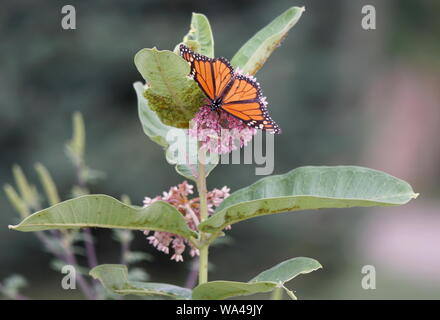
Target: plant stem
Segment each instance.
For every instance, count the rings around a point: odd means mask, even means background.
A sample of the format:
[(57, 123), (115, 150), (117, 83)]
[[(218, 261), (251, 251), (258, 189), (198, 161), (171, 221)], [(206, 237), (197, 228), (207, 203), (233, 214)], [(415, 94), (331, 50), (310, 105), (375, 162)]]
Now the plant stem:
[(200, 218), (201, 222), (202, 222), (207, 219), (208, 215), (207, 198), (206, 174), (205, 167), (205, 154), (201, 153), (198, 165), (198, 169), (197, 186), (199, 194), (200, 200)]
[[(197, 187), (199, 195), (200, 203), (200, 222), (205, 221), (208, 217), (207, 195), (206, 178), (205, 163), (206, 161), (204, 151), (200, 152), (199, 151), (198, 168)], [(200, 240), (201, 246), (199, 249), (200, 253), (199, 264), (199, 285), (208, 282), (208, 259), (209, 245), (206, 240), (207, 240), (207, 234), (201, 231), (200, 236)]]
[(39, 231), (35, 233), (35, 235), (44, 245), (47, 251), (49, 252), (57, 258), (58, 260), (63, 261), (64, 261), (64, 257), (60, 254), (59, 253), (55, 247), (54, 249), (54, 247), (47, 235), (42, 231)]
[(208, 245), (206, 245), (201, 248), (200, 249), (199, 268), (199, 285), (208, 282)]
[(121, 232), (125, 232), (123, 234), (124, 236), (121, 242), (121, 249), (120, 253), (121, 257), (120, 259), (120, 263), (124, 265), (127, 264), (127, 257), (129, 253), (130, 249), (131, 240), (128, 239), (128, 237), (125, 237), (127, 233), (131, 232), (128, 230), (124, 230)]
[(96, 252), (95, 249), (93, 237), (90, 229), (88, 228), (84, 228), (83, 233), (86, 251), (87, 260), (90, 268), (91, 269), (98, 265)]
[(272, 292), (271, 296), (271, 300), (282, 300), (283, 294), (283, 289), (279, 287), (276, 287)]

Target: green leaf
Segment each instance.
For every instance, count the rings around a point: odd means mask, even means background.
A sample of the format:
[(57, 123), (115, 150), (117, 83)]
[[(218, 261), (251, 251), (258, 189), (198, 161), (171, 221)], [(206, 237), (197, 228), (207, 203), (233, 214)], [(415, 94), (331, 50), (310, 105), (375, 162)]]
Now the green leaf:
[(60, 202), (60, 198), (58, 193), (57, 188), (52, 178), (52, 177), (46, 167), (40, 163), (36, 163), (35, 165), (35, 169), (39, 177), (41, 183), (45, 191), (48, 201), (50, 205), (54, 205)]
[(146, 81), (148, 86), (144, 92), (144, 95), (147, 99), (150, 107), (158, 116), (161, 121), (166, 125), (181, 128), (188, 128), (190, 120), (192, 120), (195, 114), (203, 104), (205, 96), (194, 81), (188, 77), (190, 70), (190, 65), (182, 58), (169, 50), (160, 51), (155, 48), (151, 49), (141, 49), (135, 56), (134, 61), (138, 70)]
[(16, 184), (21, 197), (25, 202), (28, 207), (33, 208), (38, 207), (39, 202), (39, 198), (37, 190), (35, 186), (30, 184), (27, 179), (21, 167), (15, 164), (12, 169), (14, 178)]
[(169, 130), (174, 128), (162, 123), (159, 118), (154, 111), (152, 111), (149, 105), (147, 99), (143, 96), (146, 89), (146, 86), (140, 82), (135, 82), (133, 85), (137, 95), (138, 105), (138, 113), (142, 126), (144, 133), (152, 140), (164, 148), (168, 148), (168, 142), (166, 141), (166, 137)]
[(26, 204), (26, 202), (22, 199), (21, 198), (12, 186), (8, 184), (4, 184), (4, 191), (7, 197), (11, 204), (20, 215), (22, 219), (26, 218), (30, 213), (30, 211)]
[(193, 291), (193, 299), (200, 300), (215, 300), (224, 299), (232, 297), (250, 295), (260, 293), (269, 292), (277, 288), (284, 288), (288, 294), (293, 299), (294, 295), (291, 291), (284, 287), (285, 282), (287, 282), (299, 275), (309, 273), (322, 267), (317, 260), (309, 258), (299, 257), (287, 260), (261, 273), (248, 282), (222, 281), (213, 281), (197, 286)]
[(322, 268), (321, 264), (317, 261), (313, 259), (304, 257), (296, 257), (282, 262), (275, 266), (261, 273), (248, 282), (252, 283), (256, 282), (257, 283), (264, 281), (274, 282), (277, 283), (279, 288), (283, 288), (288, 295), (292, 300), (297, 300), (297, 298), (293, 292), (286, 287), (285, 288), (285, 283), (291, 280), (301, 274), (306, 274)]
[(166, 202), (160, 201), (155, 202), (145, 208), (132, 206), (127, 205), (107, 195), (86, 195), (77, 198), (65, 201), (43, 210), (36, 212), (25, 219), (19, 224), (15, 226), (9, 226), (10, 229), (21, 231), (36, 231), (54, 229), (73, 229), (90, 227), (111, 228), (117, 228), (139, 230), (152, 230), (169, 232), (175, 234), (188, 238), (197, 237), (197, 234), (188, 227), (181, 213), (175, 208)]
[[(138, 111), (140, 120), (145, 134), (152, 140), (164, 148), (166, 154), (166, 158), (169, 163), (175, 166), (176, 171), (181, 175), (188, 179), (195, 181), (198, 169), (197, 160), (197, 143), (196, 139), (188, 136), (188, 130), (184, 129), (180, 129), (169, 126), (163, 124), (155, 113), (151, 109), (146, 98), (142, 95), (145, 88), (141, 82), (135, 82), (134, 87), (137, 95), (138, 103)], [(206, 176), (212, 171), (218, 163), (218, 154), (208, 155), (208, 161), (206, 167)], [(184, 155), (179, 153), (183, 151)]]
[(78, 161), (84, 157), (85, 146), (86, 142), (86, 134), (84, 120), (82, 114), (79, 112), (75, 112), (73, 115), (73, 121), (72, 119), (73, 126), (73, 130), (72, 139), (67, 143), (67, 147), (72, 156)]
[(229, 225), (248, 219), (264, 215), (284, 212), (326, 208), (340, 208), (402, 205), (417, 197), (408, 183), (383, 172), (361, 167), (351, 166), (346, 166), (324, 167), (300, 167), (285, 174), (266, 177), (247, 187), (237, 191), (224, 200), (211, 217), (199, 225), (199, 230), (204, 232), (217, 233)]
[[(214, 56), (214, 41), (212, 32), (211, 27), (209, 21), (205, 15), (197, 13), (193, 13), (189, 33), (184, 37), (183, 42), (187, 44), (195, 41), (200, 48), (195, 50), (203, 55), (213, 58)], [(191, 48), (195, 45), (190, 45)]]
[(220, 300), (232, 297), (239, 296), (244, 296), (259, 293), (269, 292), (276, 288), (277, 284), (273, 282), (261, 282), (251, 283), (231, 281), (212, 281), (197, 286), (193, 291), (192, 298), (195, 300)]
[(176, 299), (190, 299), (192, 290), (172, 285), (160, 283), (146, 282), (129, 281), (127, 268), (125, 265), (121, 265), (103, 264), (105, 265), (100, 265), (94, 268), (90, 271), (90, 275), (101, 282), (104, 287), (114, 293), (121, 295), (128, 295), (149, 296)]
[(297, 276), (301, 274), (306, 274), (316, 270), (322, 268), (321, 264), (317, 261), (313, 259), (304, 257), (297, 257), (285, 261), (280, 263), (273, 267), (261, 273), (248, 282), (250, 283), (257, 282), (264, 282), (268, 281), (283, 284), (291, 280)]
[(262, 29), (246, 42), (234, 56), (231, 61), (231, 63), (234, 67), (238, 67), (246, 73), (253, 75), (261, 68), (272, 53), (280, 44), (287, 35), (288, 31), (296, 24), (304, 11), (304, 7), (292, 7), (286, 11), (275, 19), (268, 25)]

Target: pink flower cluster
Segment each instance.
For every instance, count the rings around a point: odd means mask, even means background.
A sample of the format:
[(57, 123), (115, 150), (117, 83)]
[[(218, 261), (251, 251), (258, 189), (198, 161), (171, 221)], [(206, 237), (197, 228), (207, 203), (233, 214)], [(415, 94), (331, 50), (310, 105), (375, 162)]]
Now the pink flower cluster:
[(193, 125), (189, 130), (190, 136), (195, 137), (201, 142), (201, 149), (218, 154), (228, 153), (237, 149), (237, 144), (241, 147), (246, 146), (248, 142), (252, 140), (253, 135), (257, 134), (257, 130), (246, 125), (244, 122), (221, 110), (216, 111), (212, 111), (210, 106), (205, 105), (197, 112), (193, 120)]
[[(154, 198), (145, 197), (143, 203), (145, 208), (155, 201), (161, 200), (168, 202), (181, 212), (188, 225), (192, 230), (196, 230), (197, 226), (200, 222), (200, 212), (199, 214), (200, 201), (198, 197), (189, 199), (189, 195), (193, 194), (193, 186), (185, 181), (177, 186), (171, 187), (168, 192), (163, 192), (163, 196), (157, 196)], [(182, 255), (186, 248), (186, 246), (190, 246), (190, 255), (193, 257), (200, 254), (198, 249), (194, 247), (184, 238), (178, 235), (166, 232), (158, 231), (154, 231), (153, 235), (147, 235), (151, 232), (147, 229), (144, 233), (151, 244), (160, 251), (169, 254), (171, 248), (175, 251), (170, 260), (183, 261)], [(224, 199), (229, 196), (230, 189), (225, 186), (221, 189), (214, 189), (207, 194), (208, 214), (211, 215)]]

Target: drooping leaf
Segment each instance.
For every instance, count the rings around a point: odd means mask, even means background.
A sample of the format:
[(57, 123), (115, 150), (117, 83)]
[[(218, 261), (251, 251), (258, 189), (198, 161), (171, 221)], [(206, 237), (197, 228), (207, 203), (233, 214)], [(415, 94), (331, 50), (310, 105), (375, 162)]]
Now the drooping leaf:
[(259, 293), (270, 292), (278, 285), (273, 282), (259, 282), (251, 283), (231, 281), (212, 281), (197, 286), (193, 291), (192, 298), (195, 300), (220, 300), (232, 297), (239, 296), (244, 296)]
[(184, 288), (168, 284), (148, 282), (129, 281), (128, 276), (128, 271), (126, 265), (104, 264), (105, 265), (100, 265), (94, 268), (90, 271), (90, 275), (94, 278), (99, 280), (105, 288), (118, 295), (128, 295), (149, 296), (173, 299), (191, 299), (191, 290)]
[(258, 293), (270, 292), (278, 287), (286, 290), (290, 297), (295, 297), (293, 293), (288, 289), (284, 287), (284, 284), (299, 275), (309, 273), (322, 267), (317, 260), (309, 258), (299, 257), (287, 260), (261, 273), (248, 282), (224, 281), (213, 281), (202, 284), (193, 289), (193, 299), (200, 300), (218, 300), (232, 297), (250, 295)]
[(262, 282), (266, 281), (284, 284), (284, 283), (289, 281), (301, 274), (306, 274), (316, 270), (322, 268), (320, 263), (314, 259), (303, 257), (297, 257), (282, 262), (271, 268), (262, 272), (251, 280), (248, 282)]
[[(183, 42), (190, 47), (195, 49), (195, 51), (203, 55), (213, 58), (214, 56), (214, 41), (212, 32), (211, 27), (209, 21), (205, 15), (197, 13), (193, 13), (192, 16), (190, 28), (188, 34), (184, 37)], [(197, 45), (191, 44), (196, 41)], [(198, 48), (194, 48), (194, 46), (198, 46)]]
[[(151, 110), (147, 100), (143, 95), (145, 88), (141, 82), (137, 82), (133, 85), (136, 91), (138, 102), (138, 111), (140, 120), (145, 134), (152, 140), (163, 147), (166, 153), (166, 158), (169, 163), (175, 166), (176, 171), (181, 175), (188, 179), (195, 180), (197, 175), (198, 168), (197, 163), (197, 142), (195, 138), (189, 136), (186, 129), (179, 129), (163, 124), (155, 113)], [(206, 176), (214, 169), (218, 162), (218, 158), (214, 155), (210, 155), (208, 164), (206, 166)]]
[(194, 237), (198, 235), (188, 227), (181, 213), (175, 208), (166, 202), (160, 201), (155, 202), (145, 208), (132, 206), (127, 205), (107, 195), (87, 195), (65, 201), (43, 210), (36, 212), (25, 219), (19, 224), (15, 226), (9, 226), (10, 229), (21, 231), (36, 231), (54, 229), (73, 229), (89, 227), (114, 228), (140, 230), (149, 230), (164, 231), (180, 235), (187, 238)]
[(383, 172), (366, 168), (353, 166), (346, 166), (324, 167), (300, 167), (285, 174), (266, 177), (247, 187), (237, 191), (224, 200), (213, 215), (204, 222), (199, 225), (199, 229), (205, 232), (215, 233), (219, 232), (227, 226), (247, 219), (264, 215), (292, 211), (327, 208), (369, 207), (374, 206), (394, 206), (404, 204), (417, 196), (408, 183)]
[(190, 70), (188, 63), (182, 58), (173, 52), (165, 50), (161, 51), (154, 49), (142, 49), (136, 54), (134, 59), (136, 67), (146, 81), (148, 86), (143, 94), (147, 98), (149, 106), (158, 116), (161, 121), (166, 125), (179, 128), (188, 128), (190, 120), (192, 120), (195, 114), (203, 104), (205, 96), (194, 81), (188, 77)]
[(295, 294), (285, 286), (285, 283), (291, 280), (301, 274), (306, 274), (322, 268), (321, 264), (314, 259), (303, 257), (296, 257), (282, 262), (273, 267), (269, 269), (264, 271), (248, 282), (253, 283), (258, 283), (262, 281), (266, 281), (273, 282), (277, 283), (280, 288), (284, 289), (288, 296), (293, 300), (298, 300)]
[(292, 7), (286, 11), (257, 33), (241, 47), (231, 60), (231, 64), (235, 67), (238, 67), (246, 73), (253, 75), (261, 68), (272, 53), (280, 44), (287, 35), (288, 32), (298, 21), (305, 9), (297, 7)]

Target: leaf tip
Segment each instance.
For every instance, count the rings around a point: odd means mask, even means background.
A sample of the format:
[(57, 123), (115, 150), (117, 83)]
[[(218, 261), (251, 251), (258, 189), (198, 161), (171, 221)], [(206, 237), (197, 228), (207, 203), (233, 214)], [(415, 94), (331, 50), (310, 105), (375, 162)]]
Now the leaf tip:
[(13, 230), (14, 230), (19, 226), (15, 225), (8, 225), (8, 229)]
[(98, 280), (99, 279), (98, 275), (96, 271), (96, 267), (92, 268), (89, 272), (89, 276), (90, 276), (94, 279)]
[(410, 198), (415, 199), (420, 195), (420, 194), (421, 193), (413, 193), (412, 197)]

